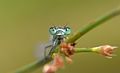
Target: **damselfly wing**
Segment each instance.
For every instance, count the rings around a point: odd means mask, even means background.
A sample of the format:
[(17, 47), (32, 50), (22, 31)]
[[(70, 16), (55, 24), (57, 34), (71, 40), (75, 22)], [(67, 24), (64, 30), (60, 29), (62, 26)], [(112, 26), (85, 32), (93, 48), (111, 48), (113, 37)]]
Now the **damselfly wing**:
[(50, 51), (50, 50), (52, 47), (52, 41), (48, 41), (47, 43), (41, 43), (37, 45), (37, 48), (35, 52), (35, 56), (39, 59), (41, 60), (42, 59), (48, 55)]

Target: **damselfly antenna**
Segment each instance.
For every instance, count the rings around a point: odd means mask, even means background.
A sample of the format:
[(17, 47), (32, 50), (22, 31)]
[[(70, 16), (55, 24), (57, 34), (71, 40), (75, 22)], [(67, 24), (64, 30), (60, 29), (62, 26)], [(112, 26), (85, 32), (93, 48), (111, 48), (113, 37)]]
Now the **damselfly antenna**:
[(67, 27), (68, 24), (64, 24), (64, 27)]

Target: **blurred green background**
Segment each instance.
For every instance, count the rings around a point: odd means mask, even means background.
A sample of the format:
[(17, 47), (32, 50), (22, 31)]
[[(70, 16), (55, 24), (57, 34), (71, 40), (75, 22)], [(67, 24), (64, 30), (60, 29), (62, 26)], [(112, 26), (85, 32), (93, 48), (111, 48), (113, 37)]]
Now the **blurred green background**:
[[(72, 28), (74, 32), (78, 31), (81, 27), (90, 22), (95, 20), (95, 19), (119, 6), (120, 6), (120, 0), (0, 0), (0, 73), (11, 73), (15, 71), (17, 69), (36, 60), (34, 53), (36, 45), (39, 41), (45, 42), (49, 39), (49, 35), (48, 31), (49, 27), (55, 25), (62, 26), (63, 24), (67, 24)], [(84, 53), (75, 55), (73, 64), (64, 66), (66, 68), (57, 72), (58, 73), (120, 73), (120, 51), (118, 48), (116, 51), (117, 56), (112, 59), (107, 59), (97, 54), (89, 53)], [(87, 34), (78, 41), (80, 43), (76, 46), (78, 47), (91, 47), (106, 44), (114, 45), (120, 47), (120, 16), (117, 17), (107, 22), (93, 30)], [(35, 73), (42, 73), (41, 68), (40, 69), (34, 72)]]

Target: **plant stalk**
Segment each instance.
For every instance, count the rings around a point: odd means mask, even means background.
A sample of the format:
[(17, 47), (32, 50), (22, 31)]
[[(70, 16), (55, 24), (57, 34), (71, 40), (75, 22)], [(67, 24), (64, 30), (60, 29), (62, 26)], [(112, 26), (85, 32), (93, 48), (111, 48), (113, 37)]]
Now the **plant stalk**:
[[(115, 10), (110, 12), (110, 13), (107, 14), (92, 22), (81, 29), (74, 35), (67, 40), (66, 42), (68, 43), (72, 43), (76, 41), (85, 34), (94, 28), (95, 28), (105, 22), (115, 17), (116, 16), (120, 15), (120, 8), (119, 8)], [(46, 59), (36, 61), (36, 62), (26, 65), (28, 66), (22, 67), (22, 68), (17, 70), (15, 73), (31, 73), (35, 70), (47, 63), (51, 61), (53, 59), (51, 58), (46, 58), (48, 59), (44, 58)], [(84, 48), (80, 48), (75, 51), (77, 52), (91, 52), (91, 50), (89, 49)]]

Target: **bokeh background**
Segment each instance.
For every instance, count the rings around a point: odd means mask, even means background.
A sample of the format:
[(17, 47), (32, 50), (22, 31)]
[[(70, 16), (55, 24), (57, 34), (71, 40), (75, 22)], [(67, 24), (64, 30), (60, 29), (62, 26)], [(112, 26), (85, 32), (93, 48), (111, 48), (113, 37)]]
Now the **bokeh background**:
[[(48, 31), (49, 27), (54, 25), (63, 26), (64, 24), (68, 24), (72, 29), (73, 33), (77, 31), (83, 26), (105, 14), (110, 11), (120, 6), (120, 0), (0, 0), (0, 73), (12, 73), (17, 69), (22, 67), (23, 66), (33, 62), (37, 60), (34, 55), (35, 48), (37, 43), (41, 41), (41, 42), (45, 42), (49, 39), (49, 35)], [(107, 59), (97, 54), (90, 53), (86, 53), (76, 54), (73, 59), (75, 59), (74, 60), (73, 64), (69, 65), (67, 64), (64, 69), (57, 72), (58, 73), (120, 73), (120, 49), (118, 48), (115, 53), (118, 55), (112, 59)], [(114, 45), (120, 47), (120, 16), (117, 17), (107, 22), (93, 30), (88, 33), (78, 41), (78, 43), (77, 47), (91, 47), (106, 44)], [(41, 68), (34, 72), (35, 73), (42, 73)]]

